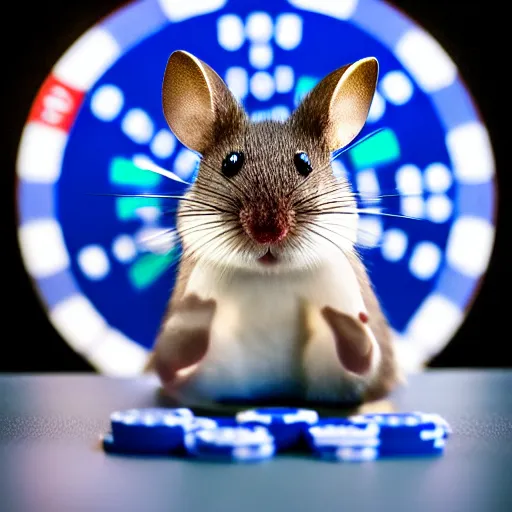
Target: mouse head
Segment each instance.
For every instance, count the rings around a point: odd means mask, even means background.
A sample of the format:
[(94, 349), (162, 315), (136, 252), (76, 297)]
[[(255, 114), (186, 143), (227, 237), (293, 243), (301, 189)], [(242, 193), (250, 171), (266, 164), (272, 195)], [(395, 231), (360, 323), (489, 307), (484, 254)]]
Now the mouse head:
[(180, 203), (177, 223), (185, 254), (228, 268), (234, 267), (263, 272), (274, 272), (316, 266), (326, 259), (339, 257), (341, 251), (353, 251), (357, 227), (356, 203), (347, 181), (334, 177), (331, 162), (332, 152), (349, 144), (363, 128), (374, 96), (378, 73), (378, 64), (375, 58), (366, 58), (333, 71), (317, 84), (287, 120), (252, 122), (218, 74), (205, 63), (187, 52), (177, 51), (170, 56), (165, 73), (162, 92), (163, 110), (169, 126), (181, 143), (202, 156), (197, 179)]

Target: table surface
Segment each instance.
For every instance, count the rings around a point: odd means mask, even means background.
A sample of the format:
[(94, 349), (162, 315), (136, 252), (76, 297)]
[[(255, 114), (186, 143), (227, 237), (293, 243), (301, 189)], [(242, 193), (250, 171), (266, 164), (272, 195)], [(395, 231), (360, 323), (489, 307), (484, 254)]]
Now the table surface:
[(432, 370), (410, 378), (409, 384), (392, 395), (389, 402), (398, 411), (418, 410), (439, 413), (449, 421), (454, 431), (442, 457), (430, 459), (386, 460), (363, 463), (333, 463), (295, 456), (284, 456), (259, 464), (220, 464), (165, 458), (123, 457), (104, 454), (98, 442), (98, 436), (109, 428), (109, 414), (114, 410), (158, 405), (158, 396), (153, 379), (117, 379), (94, 375), (0, 376), (0, 510), (5, 512), (132, 511), (214, 512), (293, 511), (409, 511), (487, 512), (512, 511), (512, 370), (462, 371)]

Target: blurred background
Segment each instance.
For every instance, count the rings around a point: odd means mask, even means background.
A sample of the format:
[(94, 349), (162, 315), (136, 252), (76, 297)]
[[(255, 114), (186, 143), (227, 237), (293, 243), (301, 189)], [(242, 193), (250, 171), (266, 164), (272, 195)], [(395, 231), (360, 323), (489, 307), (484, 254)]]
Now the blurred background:
[[(364, 254), (383, 305), (409, 359), (436, 367), (512, 367), (504, 326), (500, 325), (510, 299), (505, 293), (506, 280), (504, 231), (510, 214), (509, 154), (505, 154), (506, 118), (510, 93), (507, 72), (506, 16), (499, 1), (465, 3), (401, 0), (384, 3), (369, 1), (283, 1), (200, 0), (127, 3), (111, 0), (90, 0), (86, 3), (54, 2), (14, 5), (14, 34), (4, 41), (2, 168), (3, 180), (3, 353), (0, 359), (0, 372), (100, 371), (111, 374), (135, 374), (151, 343), (173, 283), (173, 271), (179, 253), (172, 231), (172, 215), (165, 217), (158, 201), (133, 202), (133, 198), (98, 197), (110, 193), (176, 193), (192, 180), (196, 161), (167, 131), (160, 109), (160, 83), (168, 54), (179, 48), (191, 51), (214, 67), (239, 97), (253, 117), (285, 116), (322, 75), (352, 60), (374, 54), (381, 63), (380, 84), (364, 136), (382, 127), (383, 131), (340, 159), (334, 171), (352, 180), (356, 189), (374, 199), (381, 197), (382, 212), (423, 217), (421, 221), (368, 215), (363, 224), (370, 239), (362, 240)], [(88, 29), (101, 26), (83, 45), (67, 51)], [(28, 121), (60, 130), (57, 139), (47, 129), (26, 128)], [(422, 27), (440, 47), (418, 36), (414, 28)], [(173, 172), (174, 179), (159, 179), (162, 169)], [(494, 168), (499, 186), (499, 198), (493, 182)], [(70, 116), (66, 109), (70, 103), (78, 105)], [(43, 221), (54, 218), (61, 230)], [(55, 250), (57, 238), (64, 251)], [(156, 173), (138, 172), (151, 167)], [(485, 143), (489, 135), (492, 153)]]

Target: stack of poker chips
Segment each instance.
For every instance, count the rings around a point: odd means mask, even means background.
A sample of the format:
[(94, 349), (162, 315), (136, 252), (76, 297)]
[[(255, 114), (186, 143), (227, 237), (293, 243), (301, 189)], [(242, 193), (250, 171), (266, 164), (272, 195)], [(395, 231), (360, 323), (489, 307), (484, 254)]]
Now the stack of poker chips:
[(103, 446), (106, 452), (119, 454), (160, 455), (250, 462), (267, 460), (279, 453), (300, 451), (313, 457), (334, 461), (366, 461), (392, 457), (441, 455), (444, 451), (446, 440), (451, 431), (447, 422), (439, 415), (417, 412), (356, 415), (343, 418), (320, 418), (316, 411), (310, 409), (271, 407), (245, 410), (230, 418), (199, 417), (187, 408), (165, 408), (135, 409), (114, 412), (111, 416), (111, 431), (103, 437)]

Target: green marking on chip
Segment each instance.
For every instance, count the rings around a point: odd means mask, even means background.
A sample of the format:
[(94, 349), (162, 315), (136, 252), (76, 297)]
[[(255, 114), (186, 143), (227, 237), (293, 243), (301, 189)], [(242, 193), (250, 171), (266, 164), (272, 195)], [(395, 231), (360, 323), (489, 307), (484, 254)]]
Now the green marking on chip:
[(167, 254), (155, 254), (149, 253), (143, 255), (134, 262), (130, 267), (128, 273), (129, 278), (133, 286), (138, 289), (146, 288), (156, 282), (161, 275), (175, 263), (179, 260), (179, 249), (175, 246)]
[(125, 221), (127, 220), (131, 220), (140, 218), (136, 211), (144, 207), (155, 207), (160, 208), (161, 204), (160, 198), (144, 197), (120, 197), (116, 199), (116, 213), (118, 218)]
[(395, 133), (392, 129), (383, 129), (383, 130), (368, 138), (347, 151), (353, 165), (358, 170), (374, 167), (381, 165), (388, 164), (400, 158), (400, 145)]
[(296, 84), (295, 90), (294, 99), (295, 106), (298, 106), (301, 101), (314, 86), (319, 82), (318, 78), (310, 76), (301, 76), (298, 80)]
[(118, 185), (138, 186), (147, 187), (153, 187), (159, 184), (162, 179), (160, 175), (141, 168), (137, 166), (130, 160), (121, 157), (117, 157), (112, 159), (110, 167), (110, 181)]

